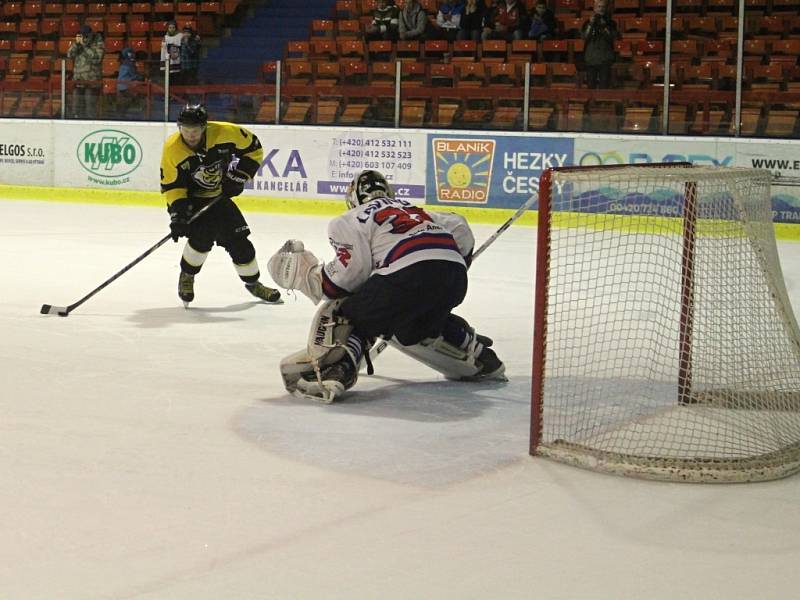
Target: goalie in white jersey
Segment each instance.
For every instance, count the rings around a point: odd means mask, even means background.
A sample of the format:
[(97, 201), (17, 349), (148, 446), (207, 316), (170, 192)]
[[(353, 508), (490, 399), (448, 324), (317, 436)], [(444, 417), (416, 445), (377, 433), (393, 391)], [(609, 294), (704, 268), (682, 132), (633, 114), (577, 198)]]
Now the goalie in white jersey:
[(269, 261), (269, 273), (280, 286), (301, 291), (316, 304), (323, 299), (329, 300), (319, 309), (310, 333), (308, 348), (283, 359), (281, 370), (287, 390), (330, 402), (354, 385), (363, 360), (375, 339), (380, 335), (396, 348), (441, 372), (449, 379), (464, 380), (505, 379), (503, 364), (489, 347), (493, 343), (489, 338), (476, 334), (463, 319), (450, 312), (463, 301), (467, 290), (467, 270), (474, 245), (474, 237), (465, 219), (457, 214), (427, 211), (395, 197), (386, 179), (377, 171), (363, 171), (351, 182), (346, 201), (349, 211), (329, 222), (328, 236), (336, 254), (332, 260), (323, 264), (297, 240), (289, 240)]

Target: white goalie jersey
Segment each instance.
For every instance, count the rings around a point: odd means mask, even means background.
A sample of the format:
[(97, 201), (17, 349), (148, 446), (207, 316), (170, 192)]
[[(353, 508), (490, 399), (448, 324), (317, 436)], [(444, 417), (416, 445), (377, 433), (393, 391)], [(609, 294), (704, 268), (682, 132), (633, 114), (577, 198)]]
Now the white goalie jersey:
[[(372, 275), (388, 275), (424, 261), (447, 261), (467, 267), (471, 261), (475, 238), (465, 219), (458, 214), (427, 211), (404, 200), (378, 196), (351, 209), (331, 221), (328, 228), (329, 241), (336, 253), (333, 259), (324, 264), (298, 240), (290, 239), (273, 255), (268, 264), (269, 273), (278, 285), (305, 294), (315, 305), (325, 300), (318, 310), (311, 327), (306, 348), (284, 358), (280, 367), (286, 390), (329, 404), (355, 383), (364, 341), (358, 340), (358, 353), (352, 353), (354, 323), (336, 314), (348, 295), (358, 292)], [(489, 347), (493, 340), (476, 334), (463, 319), (451, 315), (450, 319), (463, 328), (463, 342), (459, 339), (456, 345), (446, 340), (442, 333), (406, 347), (396, 338), (387, 341), (394, 347), (454, 380), (476, 381), (488, 378), (504, 380), (504, 366)], [(349, 363), (355, 366), (355, 376), (325, 376), (325, 368), (337, 369), (346, 354), (350, 354)]]
[(358, 290), (372, 274), (390, 274), (418, 262), (428, 260), (446, 260), (466, 265), (474, 247), (474, 237), (465, 219), (458, 214), (427, 211), (405, 200), (382, 197), (356, 207), (331, 221), (328, 228), (329, 240), (335, 251), (335, 258), (322, 267), (322, 291), (326, 297), (333, 299), (348, 295)]

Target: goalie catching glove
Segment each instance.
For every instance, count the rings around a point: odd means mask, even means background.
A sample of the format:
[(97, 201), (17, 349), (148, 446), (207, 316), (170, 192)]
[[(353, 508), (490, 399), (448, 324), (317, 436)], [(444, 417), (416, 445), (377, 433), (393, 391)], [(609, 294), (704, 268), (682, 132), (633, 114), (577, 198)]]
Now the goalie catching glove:
[(315, 305), (319, 303), (323, 296), (322, 289), (322, 265), (314, 254), (304, 249), (303, 241), (298, 240), (289, 240), (269, 259), (268, 270), (273, 280), (280, 286), (290, 290), (298, 290), (308, 297)]

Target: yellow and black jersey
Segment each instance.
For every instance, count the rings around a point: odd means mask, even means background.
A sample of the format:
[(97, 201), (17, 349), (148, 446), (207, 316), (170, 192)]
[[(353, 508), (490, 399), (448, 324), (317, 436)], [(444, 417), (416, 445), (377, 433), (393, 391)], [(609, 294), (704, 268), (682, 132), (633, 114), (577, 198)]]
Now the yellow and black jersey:
[(202, 141), (197, 150), (193, 150), (185, 144), (179, 132), (172, 135), (165, 142), (162, 154), (160, 179), (161, 185), (161, 192), (168, 205), (181, 198), (208, 199), (219, 196), (222, 191), (222, 180), (229, 165), (238, 159), (237, 170), (247, 174), (252, 178), (260, 166), (263, 156), (263, 151), (260, 141), (251, 131), (232, 123), (209, 121)]

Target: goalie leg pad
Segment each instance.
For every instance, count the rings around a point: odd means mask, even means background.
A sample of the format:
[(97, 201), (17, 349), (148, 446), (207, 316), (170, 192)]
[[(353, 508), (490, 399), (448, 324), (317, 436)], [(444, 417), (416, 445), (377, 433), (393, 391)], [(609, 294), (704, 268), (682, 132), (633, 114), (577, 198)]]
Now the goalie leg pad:
[(437, 338), (428, 338), (415, 345), (403, 346), (394, 338), (389, 342), (393, 347), (441, 373), (449, 380), (464, 381), (473, 381), (490, 380), (507, 381), (504, 375), (505, 367), (492, 350), (478, 343), (476, 339), (464, 350), (446, 342), (441, 336)]
[[(286, 391), (292, 393), (298, 389), (298, 382), (308, 378), (316, 378), (315, 368), (307, 349), (303, 349), (296, 352), (283, 358), (280, 363), (280, 370)], [(328, 354), (319, 359), (318, 364), (321, 371), (332, 364), (344, 357), (344, 350), (341, 348), (336, 348), (331, 350)]]
[[(351, 360), (346, 355), (346, 344), (354, 328), (349, 322), (334, 313), (343, 300), (327, 301), (318, 310), (311, 325), (306, 349), (285, 357), (281, 362), (280, 368), (285, 387), (290, 392), (300, 392), (304, 395), (327, 402), (331, 401), (355, 383), (355, 377), (338, 382), (345, 385), (335, 385), (322, 379), (322, 373), (340, 361)], [(319, 378), (317, 372), (321, 373)]]
[(416, 344), (408, 346), (403, 346), (394, 337), (389, 342), (392, 347), (441, 373), (448, 379), (458, 380), (464, 377), (475, 376), (479, 370), (475, 363), (475, 357), (438, 337), (439, 338), (427, 338)]
[(348, 320), (336, 314), (344, 299), (329, 300), (321, 305), (317, 311), (311, 324), (307, 344), (309, 355), (319, 361), (333, 349), (342, 349), (346, 344), (348, 338), (353, 331), (353, 327)]
[(313, 365), (306, 349), (303, 349), (296, 352), (283, 358), (280, 363), (280, 372), (284, 383), (285, 389), (291, 393), (297, 389), (297, 382), (306, 374), (313, 373), (314, 369)]

